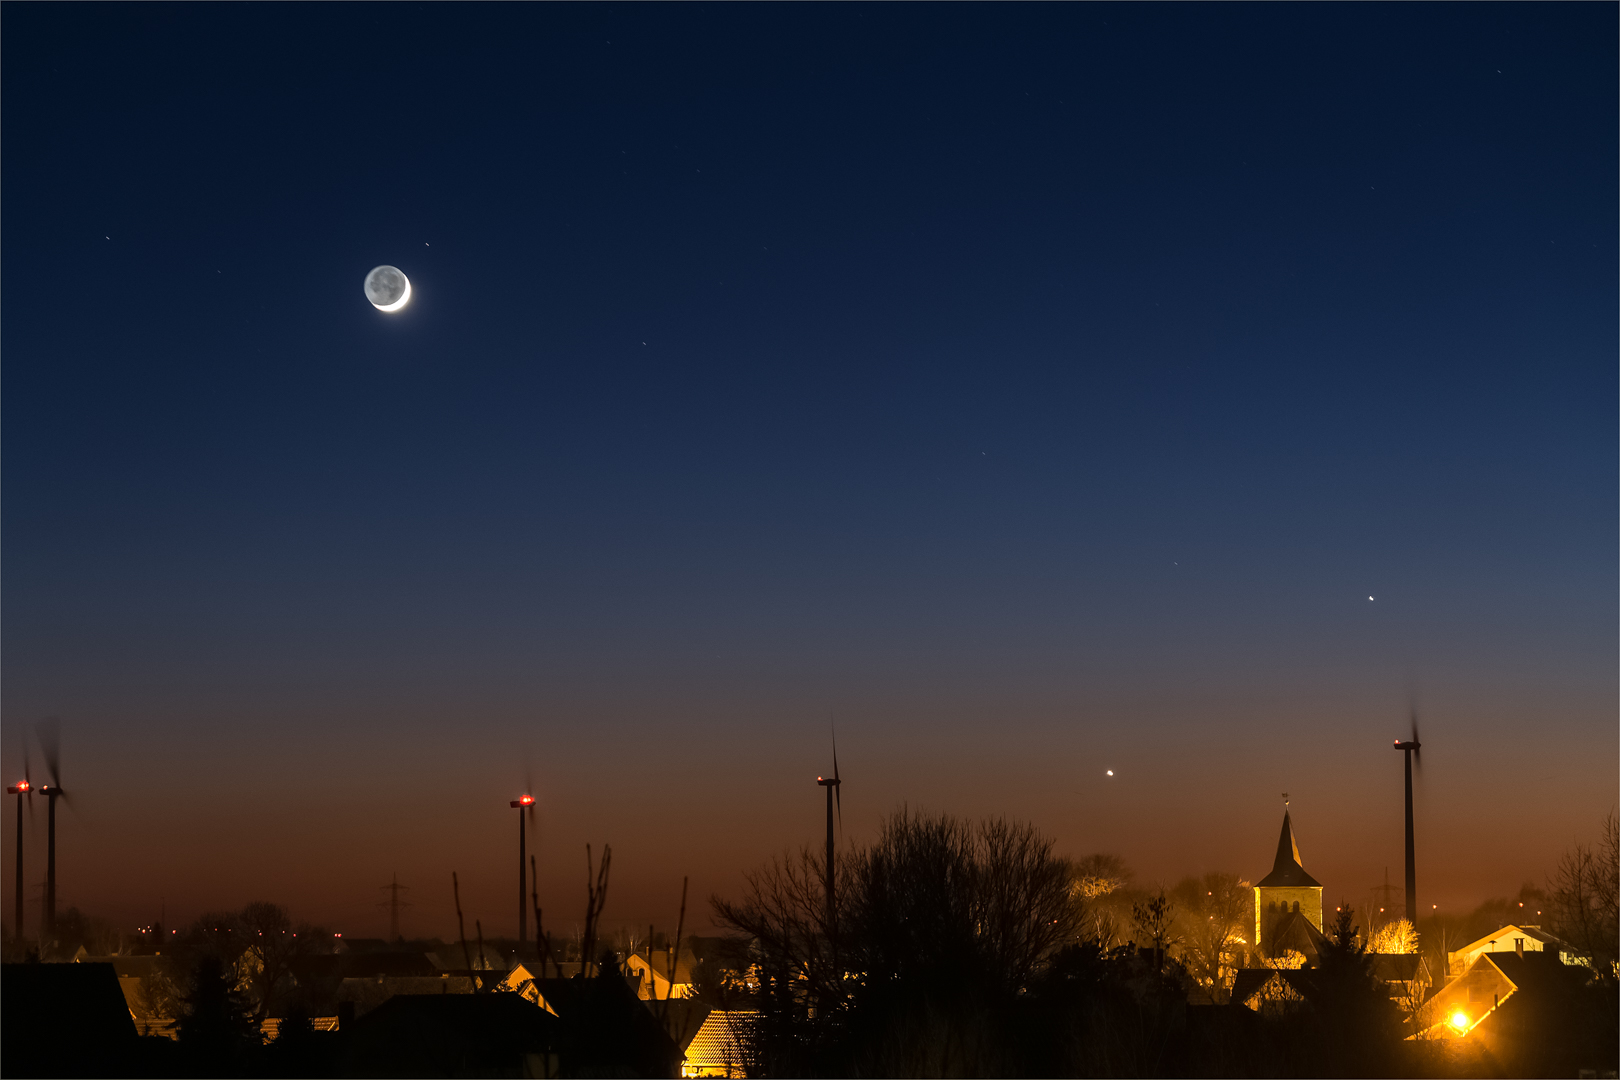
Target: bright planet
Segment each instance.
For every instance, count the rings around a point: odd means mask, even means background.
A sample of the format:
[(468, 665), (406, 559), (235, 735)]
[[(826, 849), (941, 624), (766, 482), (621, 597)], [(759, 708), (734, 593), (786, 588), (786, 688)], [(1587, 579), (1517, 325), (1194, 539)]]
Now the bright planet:
[(411, 295), (411, 286), (405, 274), (396, 267), (384, 264), (373, 268), (365, 278), (364, 288), (367, 299), (380, 311), (393, 312), (400, 310), (408, 303)]

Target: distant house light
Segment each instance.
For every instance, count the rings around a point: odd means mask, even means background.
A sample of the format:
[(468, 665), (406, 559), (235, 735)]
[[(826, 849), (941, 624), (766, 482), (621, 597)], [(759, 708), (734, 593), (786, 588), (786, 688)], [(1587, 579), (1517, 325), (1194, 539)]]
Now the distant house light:
[(1459, 1033), (1464, 1033), (1468, 1030), (1469, 1018), (1465, 1012), (1458, 1010), (1450, 1017), (1449, 1022), (1454, 1029)]

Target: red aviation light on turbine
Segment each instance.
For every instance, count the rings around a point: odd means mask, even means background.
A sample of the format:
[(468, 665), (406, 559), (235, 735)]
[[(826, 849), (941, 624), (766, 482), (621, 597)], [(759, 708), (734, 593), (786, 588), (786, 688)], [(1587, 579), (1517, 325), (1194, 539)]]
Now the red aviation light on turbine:
[(7, 789), (7, 794), (23, 794), (31, 791), (31, 785), (27, 780), (23, 780)]
[(535, 801), (532, 795), (525, 794), (517, 800), (511, 802), (510, 805), (513, 808), (526, 807), (533, 805)]

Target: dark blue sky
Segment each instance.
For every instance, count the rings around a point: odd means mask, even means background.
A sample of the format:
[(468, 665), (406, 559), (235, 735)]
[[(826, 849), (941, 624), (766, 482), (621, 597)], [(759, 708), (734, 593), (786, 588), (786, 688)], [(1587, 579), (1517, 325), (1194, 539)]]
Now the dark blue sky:
[[(628, 920), (664, 919), (680, 874), (722, 891), (769, 850), (814, 837), (828, 714), (837, 715), (857, 836), (898, 803), (1032, 817), (1072, 853), (1117, 849), (1147, 874), (1266, 870), (1280, 789), (1290, 789), (1312, 873), (1355, 896), (1399, 860), (1399, 759), (1387, 749), (1415, 692), (1428, 718), (1427, 888), (1458, 902), (1538, 876), (1616, 800), (1616, 12), (1613, 6), (9, 6), (3, 12), (4, 698), (9, 770), (34, 719), (58, 713), (85, 820), (64, 856), (65, 896), (134, 919), (159, 894), (201, 907), (271, 895), (333, 920), (359, 919), (394, 868), (418, 883), (428, 913), (450, 868), (504, 912), (507, 800), (531, 773), (571, 905), (577, 844), (614, 842)], [(412, 278), (412, 305), (392, 318), (366, 304), (360, 280), (382, 262)], [(1495, 791), (1488, 812), (1463, 806), (1482, 781)]]

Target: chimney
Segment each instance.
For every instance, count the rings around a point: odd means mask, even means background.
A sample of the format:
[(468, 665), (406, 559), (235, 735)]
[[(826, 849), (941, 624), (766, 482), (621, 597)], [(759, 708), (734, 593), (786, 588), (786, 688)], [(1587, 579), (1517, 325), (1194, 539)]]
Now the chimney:
[(1523, 938), (1515, 938), (1516, 944), (1516, 950), (1518, 958), (1522, 960), (1524, 958), (1525, 948), (1525, 943)]

